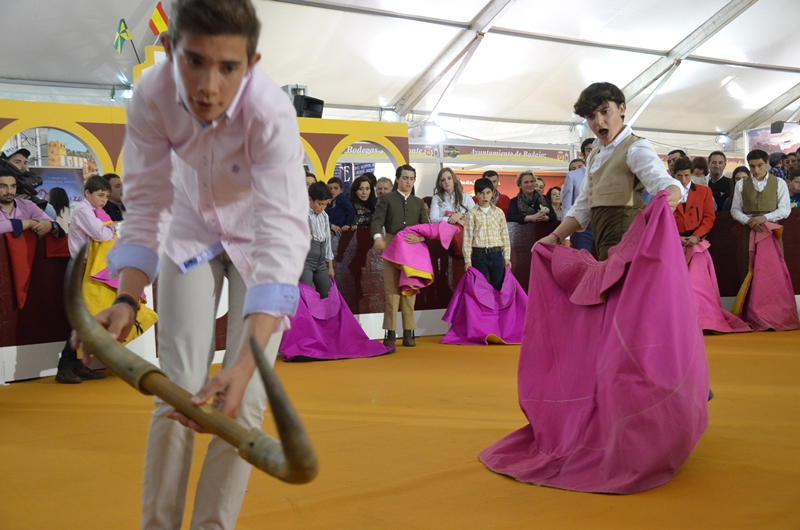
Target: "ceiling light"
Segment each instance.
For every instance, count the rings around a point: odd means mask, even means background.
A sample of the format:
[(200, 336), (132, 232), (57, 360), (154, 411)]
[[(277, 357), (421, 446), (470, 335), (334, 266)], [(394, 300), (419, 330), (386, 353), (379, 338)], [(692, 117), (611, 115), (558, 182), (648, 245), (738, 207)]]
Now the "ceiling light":
[(447, 138), (446, 134), (443, 129), (434, 123), (427, 123), (424, 127), (424, 136), (426, 140), (432, 143), (437, 143), (442, 141)]

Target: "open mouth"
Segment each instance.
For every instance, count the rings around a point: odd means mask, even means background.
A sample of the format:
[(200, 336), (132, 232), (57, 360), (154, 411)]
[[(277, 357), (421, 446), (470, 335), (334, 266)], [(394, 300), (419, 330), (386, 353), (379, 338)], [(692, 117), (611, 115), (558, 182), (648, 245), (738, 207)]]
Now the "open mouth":
[(599, 129), (598, 136), (607, 136), (609, 132), (610, 131), (606, 128)]

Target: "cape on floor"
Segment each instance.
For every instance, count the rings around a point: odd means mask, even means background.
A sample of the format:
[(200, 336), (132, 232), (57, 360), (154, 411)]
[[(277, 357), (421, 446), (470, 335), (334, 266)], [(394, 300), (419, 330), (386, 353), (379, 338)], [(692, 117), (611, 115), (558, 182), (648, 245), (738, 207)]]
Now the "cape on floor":
[(494, 343), (517, 344), (521, 343), (527, 303), (527, 295), (511, 272), (507, 267), (501, 291), (497, 291), (478, 270), (471, 266), (463, 276), (455, 291), (442, 320), (452, 325), (440, 343), (451, 344), (470, 345)]
[(588, 252), (542, 244), (535, 245), (532, 259), (528, 307), (518, 373), (519, 404), (530, 423), (483, 451), (479, 458), (492, 470), (526, 482), (585, 492), (632, 493), (659, 486), (670, 480), (688, 458), (707, 426), (708, 367), (685, 260), (673, 217), (663, 191), (636, 218), (620, 244), (612, 249), (606, 262), (596, 262)]
[(285, 361), (308, 361), (346, 359), (380, 356), (391, 352), (395, 349), (386, 347), (379, 341), (370, 340), (352, 313), (333, 280), (328, 298), (322, 299), (314, 288), (303, 283), (299, 283), (300, 297), (297, 313), (290, 319), (291, 328), (284, 332), (279, 350)]

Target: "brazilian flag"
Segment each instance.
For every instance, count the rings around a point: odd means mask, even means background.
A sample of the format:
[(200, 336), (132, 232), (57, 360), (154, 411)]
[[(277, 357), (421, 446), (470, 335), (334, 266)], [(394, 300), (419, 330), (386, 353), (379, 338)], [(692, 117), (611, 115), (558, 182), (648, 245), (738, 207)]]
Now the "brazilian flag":
[(118, 29), (116, 33), (116, 37), (114, 41), (114, 47), (118, 53), (121, 53), (123, 46), (125, 41), (132, 40), (132, 38), (127, 25), (124, 19), (121, 19), (119, 23)]

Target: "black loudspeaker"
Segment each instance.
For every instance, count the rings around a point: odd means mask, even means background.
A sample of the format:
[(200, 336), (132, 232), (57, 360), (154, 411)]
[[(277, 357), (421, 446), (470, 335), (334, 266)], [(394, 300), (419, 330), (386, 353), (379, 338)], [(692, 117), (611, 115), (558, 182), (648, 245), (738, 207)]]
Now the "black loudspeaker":
[(295, 109), (296, 109), (297, 117), (321, 118), (322, 116), (324, 105), (324, 101), (319, 99), (298, 94), (294, 96), (293, 101)]
[(777, 121), (772, 123), (771, 122), (770, 133), (773, 134), (778, 134), (782, 132), (784, 127), (784, 122), (782, 121)]

